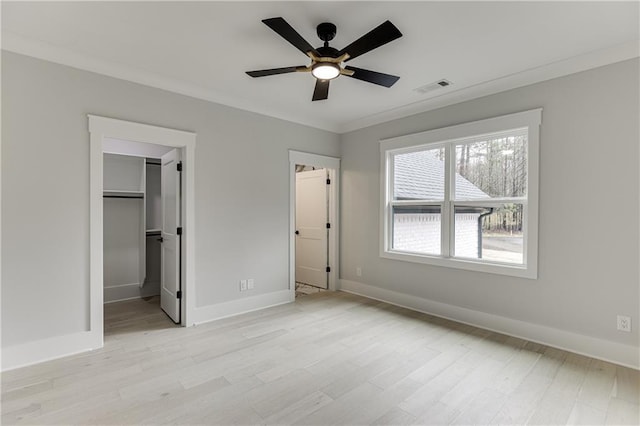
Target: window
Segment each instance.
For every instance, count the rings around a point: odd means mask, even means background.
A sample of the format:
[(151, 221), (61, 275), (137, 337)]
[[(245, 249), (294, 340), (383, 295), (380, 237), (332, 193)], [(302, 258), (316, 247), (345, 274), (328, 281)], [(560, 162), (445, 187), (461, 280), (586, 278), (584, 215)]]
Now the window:
[(381, 257), (501, 274), (532, 278), (537, 278), (538, 141), (541, 110), (534, 110), (381, 141), (382, 198), (381, 225)]

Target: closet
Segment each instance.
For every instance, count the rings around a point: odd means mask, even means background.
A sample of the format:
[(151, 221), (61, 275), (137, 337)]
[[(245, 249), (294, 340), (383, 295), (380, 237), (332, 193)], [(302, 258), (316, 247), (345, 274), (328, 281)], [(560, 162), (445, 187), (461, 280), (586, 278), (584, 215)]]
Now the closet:
[(104, 161), (103, 198), (104, 302), (108, 303), (127, 299), (160, 295), (161, 267), (161, 165), (159, 159), (105, 153), (103, 157)]

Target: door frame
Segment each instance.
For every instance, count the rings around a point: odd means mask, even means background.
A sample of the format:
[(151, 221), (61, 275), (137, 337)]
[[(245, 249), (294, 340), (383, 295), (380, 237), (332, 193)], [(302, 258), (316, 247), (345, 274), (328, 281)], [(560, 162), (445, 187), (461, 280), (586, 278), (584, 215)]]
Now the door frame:
[(181, 310), (181, 326), (191, 326), (195, 305), (195, 245), (194, 238), (196, 234), (195, 225), (194, 198), (195, 156), (196, 134), (192, 132), (177, 130), (88, 114), (88, 119), (90, 138), (90, 238), (89, 243), (90, 255), (89, 290), (90, 308), (89, 312), (90, 332), (101, 347), (104, 341), (103, 316), (103, 138), (112, 138), (172, 147), (182, 150), (183, 171), (182, 188), (182, 222), (183, 232), (181, 240), (182, 253), (181, 258), (182, 269), (181, 274), (182, 289)]
[(328, 236), (329, 258), (329, 265), (331, 269), (328, 275), (328, 290), (333, 291), (338, 290), (339, 268), (339, 207), (340, 173), (340, 158), (304, 152), (289, 150), (289, 181), (290, 185), (289, 192), (289, 288), (291, 300), (295, 300), (295, 269), (296, 261), (295, 254), (296, 184), (296, 164), (311, 166), (318, 168), (327, 168), (331, 182), (329, 186), (329, 221), (331, 225)]

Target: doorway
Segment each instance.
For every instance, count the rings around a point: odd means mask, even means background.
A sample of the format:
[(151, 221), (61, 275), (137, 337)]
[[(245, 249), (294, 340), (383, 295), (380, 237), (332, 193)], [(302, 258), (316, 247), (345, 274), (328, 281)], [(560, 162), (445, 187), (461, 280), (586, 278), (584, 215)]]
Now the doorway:
[(296, 295), (301, 295), (328, 289), (328, 270), (330, 266), (328, 254), (329, 231), (330, 227), (329, 216), (329, 192), (330, 178), (326, 169), (317, 169), (312, 166), (296, 164), (296, 225), (295, 236), (296, 242), (295, 255), (296, 259), (295, 270)]
[(194, 207), (194, 176), (195, 158), (194, 153), (196, 136), (194, 133), (97, 116), (89, 115), (90, 149), (90, 283), (89, 296), (90, 300), (89, 325), (91, 335), (98, 347), (103, 346), (104, 332), (103, 316), (104, 312), (104, 228), (105, 222), (104, 199), (105, 182), (104, 169), (104, 152), (118, 150), (117, 146), (129, 145), (128, 155), (132, 157), (136, 155), (135, 150), (143, 146), (151, 145), (165, 153), (152, 155), (147, 152), (137, 152), (138, 158), (160, 158), (162, 163), (160, 167), (175, 170), (181, 160), (181, 174), (167, 185), (167, 189), (173, 188), (173, 193), (166, 197), (168, 203), (173, 203), (174, 209), (173, 219), (169, 214), (163, 222), (161, 238), (171, 240), (166, 251), (163, 246), (164, 256), (174, 256), (175, 262), (163, 262), (163, 275), (175, 277), (175, 283), (181, 287), (174, 286), (172, 305), (165, 310), (172, 318), (183, 326), (193, 325), (191, 318), (194, 307), (194, 245), (193, 236), (195, 232)]
[(338, 237), (339, 233), (338, 212), (340, 159), (316, 154), (289, 151), (290, 171), (290, 280), (289, 287), (293, 301), (298, 287), (298, 294), (306, 294), (323, 290), (337, 290), (338, 270)]
[[(103, 142), (103, 218), (104, 228), (103, 239), (104, 303), (117, 303), (142, 297), (151, 305), (157, 305), (175, 323), (180, 323), (181, 312), (179, 301), (181, 296), (180, 267), (180, 213), (182, 201), (180, 184), (181, 178), (181, 149), (159, 145), (105, 138)], [(116, 308), (110, 307), (109, 312)]]

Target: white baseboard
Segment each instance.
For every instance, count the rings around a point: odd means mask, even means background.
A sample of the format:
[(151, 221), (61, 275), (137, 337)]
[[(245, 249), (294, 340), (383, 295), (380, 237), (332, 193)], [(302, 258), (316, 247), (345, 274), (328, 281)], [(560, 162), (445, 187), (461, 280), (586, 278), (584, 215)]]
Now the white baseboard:
[(104, 287), (104, 296), (103, 303), (108, 303), (133, 299), (144, 297), (148, 297), (161, 294), (159, 292), (159, 283), (146, 283), (141, 289), (139, 283), (133, 283), (129, 284), (125, 284), (121, 285)]
[(295, 293), (289, 290), (282, 290), (280, 291), (248, 297), (227, 302), (195, 308), (193, 316), (193, 324), (200, 324), (229, 317), (291, 302), (295, 301)]
[(640, 369), (640, 348), (615, 342), (509, 318), (442, 303), (349, 280), (340, 280), (341, 290), (373, 299), (462, 323), (489, 330), (549, 346), (636, 369)]
[(48, 338), (23, 344), (12, 346), (2, 348), (2, 371), (7, 371), (83, 352), (100, 348), (103, 346), (102, 337), (99, 332), (93, 332), (87, 331), (72, 334)]

